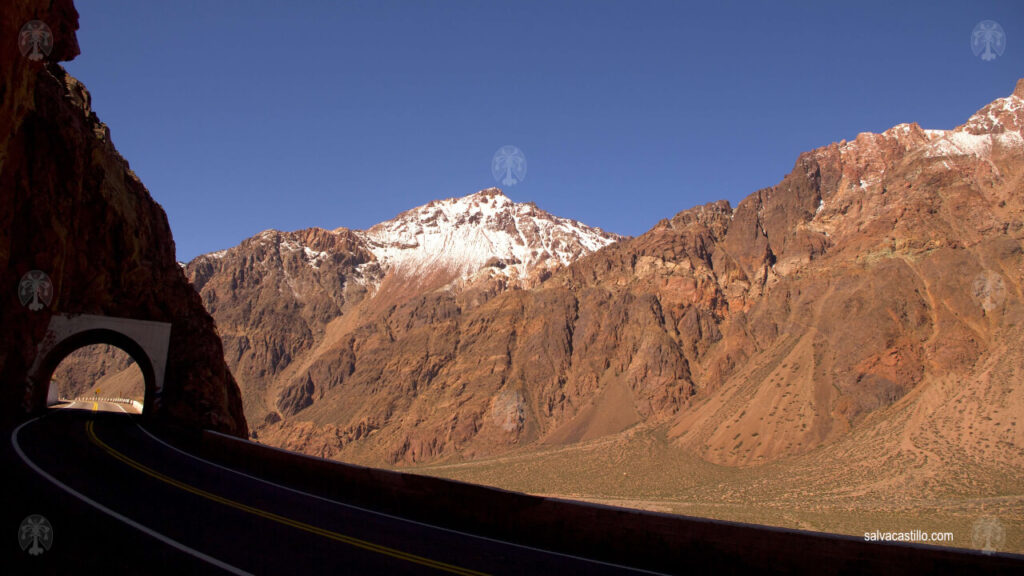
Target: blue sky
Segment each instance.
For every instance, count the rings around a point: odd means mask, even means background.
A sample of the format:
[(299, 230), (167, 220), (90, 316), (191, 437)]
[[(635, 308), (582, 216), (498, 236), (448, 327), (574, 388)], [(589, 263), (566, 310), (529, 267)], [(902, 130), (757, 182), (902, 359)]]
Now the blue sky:
[[(1019, 1), (838, 2), (606, 1), (199, 1), (79, 0), (81, 56), (65, 66), (92, 91), (94, 109), (110, 127), (114, 143), (168, 214), (181, 260), (231, 246), (267, 228), (291, 230), (313, 226), (363, 228), (433, 199), (460, 196), (494, 185), (489, 162), (499, 146), (516, 145), (530, 165), (525, 181), (504, 191), (516, 201), (533, 201), (548, 211), (623, 234), (638, 235), (681, 210), (722, 198), (734, 203), (755, 190), (778, 183), (802, 151), (913, 120), (927, 128), (951, 129), (987, 102), (1009, 94), (1024, 71), (1024, 8)], [(974, 25), (989, 18), (1006, 30), (1006, 53), (988, 63), (972, 54), (969, 39)]]

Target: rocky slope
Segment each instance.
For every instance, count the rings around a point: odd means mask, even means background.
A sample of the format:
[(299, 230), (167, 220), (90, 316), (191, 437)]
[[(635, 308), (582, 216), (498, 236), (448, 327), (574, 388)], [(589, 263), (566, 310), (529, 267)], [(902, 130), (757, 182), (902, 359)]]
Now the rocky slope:
[(54, 371), (51, 382), (56, 384), (59, 398), (72, 398), (89, 395), (98, 390), (108, 396), (125, 397), (143, 402), (145, 385), (142, 373), (131, 356), (118, 348), (107, 344), (99, 344), (81, 348), (69, 355)]
[(196, 258), (186, 270), (221, 329), (227, 360), (242, 384), (247, 411), (259, 440), (308, 453), (378, 465), (463, 460), (569, 445), (643, 428), (659, 430), (672, 448), (714, 464), (745, 467), (805, 456), (828, 446), (843, 453), (829, 457), (857, 470), (875, 470), (876, 484), (912, 489), (940, 481), (970, 487), (961, 471), (965, 462), (984, 462), (1005, 472), (1024, 464), (1024, 440), (1015, 416), (1024, 412), (1020, 368), (1024, 218), (1024, 81), (1011, 96), (994, 101), (953, 131), (938, 131), (907, 124), (803, 153), (780, 184), (753, 193), (735, 207), (720, 201), (681, 212), (638, 238), (620, 239), (512, 202), (494, 189), (417, 208), (368, 230), (266, 232), (233, 249)]
[(325, 355), (330, 363), (337, 360), (335, 346), (355, 328), (384, 316), (395, 307), (436, 289), (487, 294), (535, 285), (580, 256), (615, 241), (619, 237), (566, 219), (556, 217), (530, 204), (516, 204), (495, 188), (464, 197), (437, 201), (415, 208), (365, 231), (308, 229), (290, 233), (268, 230), (233, 248), (195, 258), (185, 270), (216, 320), (225, 345), (226, 359), (241, 383), (247, 416), (255, 421), (291, 416), (324, 394), (313, 381), (308, 368)]
[[(305, 452), (372, 463), (406, 463), (482, 457), (528, 446), (571, 443), (615, 433), (639, 424), (665, 426), (672, 444), (713, 463), (745, 466), (797, 455), (836, 441), (899, 410), (912, 423), (940, 417), (947, 426), (926, 428), (965, 452), (1011, 465), (1024, 464), (1024, 439), (1013, 415), (1024, 413), (1013, 357), (1000, 352), (1006, 345), (1020, 347), (1024, 168), (1024, 81), (1011, 96), (994, 101), (953, 131), (924, 130), (914, 124), (897, 126), (881, 134), (865, 134), (803, 154), (781, 183), (748, 196), (734, 209), (723, 201), (684, 211), (640, 237), (615, 243), (524, 289), (494, 290), (472, 286), (425, 291), (376, 309), (365, 295), (364, 308), (329, 325), (317, 353), (291, 367), (273, 413), (256, 428), (262, 440)], [(891, 448), (919, 458), (921, 429), (899, 426), (903, 444)]]
[[(91, 110), (89, 92), (56, 63), (76, 57), (78, 17), (71, 0), (37, 1), (10, 0), (0, 12), (0, 53), (0, 272), (0, 333), (5, 341), (0, 351), (0, 376), (5, 414), (20, 417), (16, 413), (37, 408), (40, 388), (25, 379), (52, 314), (90, 313), (172, 323), (162, 405), (146, 414), (187, 426), (200, 426), (240, 435), (248, 434), (238, 389), (227, 367), (211, 316), (174, 260), (174, 243), (165, 214), (114, 148), (109, 131)], [(23, 24), (34, 19), (44, 20), (53, 32), (53, 48), (46, 58), (31, 60), (21, 55), (16, 39)], [(41, 310), (31, 310), (19, 302), (18, 285), (25, 272), (38, 269), (48, 273), (53, 285), (52, 302)]]

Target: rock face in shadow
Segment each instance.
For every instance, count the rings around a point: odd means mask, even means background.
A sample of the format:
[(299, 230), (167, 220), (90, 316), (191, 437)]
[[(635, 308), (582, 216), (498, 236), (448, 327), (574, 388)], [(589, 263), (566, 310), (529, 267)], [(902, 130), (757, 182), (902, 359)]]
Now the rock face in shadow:
[[(32, 409), (26, 375), (53, 314), (95, 314), (172, 323), (162, 404), (148, 416), (187, 426), (200, 426), (238, 435), (248, 434), (236, 383), (224, 362), (222, 346), (212, 319), (175, 260), (174, 242), (164, 213), (113, 146), (108, 129), (91, 110), (89, 92), (56, 63), (76, 57), (78, 17), (71, 0), (37, 1), (11, 0), (0, 13), (0, 37), (14, 39), (25, 22), (36, 19), (45, 22), (53, 32), (53, 50), (48, 56), (36, 62), (22, 56), (15, 41), (0, 42), (0, 319), (0, 330), (4, 343), (0, 358), (0, 377), (5, 413)], [(31, 311), (19, 301), (18, 288), (22, 276), (33, 269), (46, 272), (53, 283), (52, 301), (41, 310)]]

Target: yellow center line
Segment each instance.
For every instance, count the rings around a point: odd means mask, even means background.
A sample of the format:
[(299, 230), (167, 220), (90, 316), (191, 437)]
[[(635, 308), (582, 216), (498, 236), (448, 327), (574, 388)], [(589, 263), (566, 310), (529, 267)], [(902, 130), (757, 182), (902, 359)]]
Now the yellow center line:
[(204, 498), (278, 523), (373, 552), (433, 568), (450, 573), (468, 576), (487, 576), (484, 573), (445, 563), (328, 530), (254, 507), (208, 492), (172, 478), (135, 461), (107, 445), (94, 432), (93, 421), (87, 421), (86, 426), (87, 434), (92, 442), (116, 459), (160, 481)]
[(96, 412), (98, 411), (98, 402), (93, 402), (93, 411)]

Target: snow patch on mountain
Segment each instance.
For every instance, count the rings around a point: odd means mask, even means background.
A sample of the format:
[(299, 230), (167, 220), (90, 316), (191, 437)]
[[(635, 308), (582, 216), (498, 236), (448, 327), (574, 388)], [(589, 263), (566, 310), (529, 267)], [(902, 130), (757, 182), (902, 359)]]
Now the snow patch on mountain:
[[(407, 211), (361, 232), (340, 228), (326, 234), (353, 235), (365, 250), (373, 254), (374, 260), (357, 265), (344, 282), (353, 281), (373, 289), (388, 270), (425, 275), (440, 269), (466, 280), (480, 273), (524, 278), (535, 269), (551, 269), (570, 264), (580, 257), (620, 240), (620, 236), (568, 219), (555, 216), (530, 203), (515, 203), (495, 187), (463, 197), (436, 201)], [(333, 251), (306, 246), (307, 231), (286, 232), (270, 229), (262, 232), (239, 246), (196, 257), (213, 262), (223, 260), (250, 243), (267, 247), (264, 258), (298, 258), (316, 271), (333, 257)]]
[(1014, 94), (1008, 97), (997, 99), (970, 117), (967, 122), (951, 131), (928, 131), (932, 141), (923, 154), (927, 157), (956, 156), (974, 156), (985, 159), (989, 156), (994, 146), (1006, 148), (1019, 148), (1024, 146), (1024, 98)]
[(580, 257), (617, 241), (620, 237), (569, 219), (557, 217), (538, 208), (533, 203), (515, 203), (495, 187), (468, 196), (437, 201), (413, 209), (360, 233), (373, 253), (382, 264), (404, 272), (417, 273), (441, 267), (466, 277), (491, 264), (499, 274), (524, 274), (538, 266), (551, 267), (568, 265)]
[(966, 156), (975, 156), (981, 158), (987, 158), (995, 145), (1007, 148), (1015, 148), (1024, 147), (1024, 138), (1019, 132), (1009, 131), (997, 133), (983, 133), (979, 134), (957, 130), (948, 132), (928, 145), (924, 152), (925, 157)]

